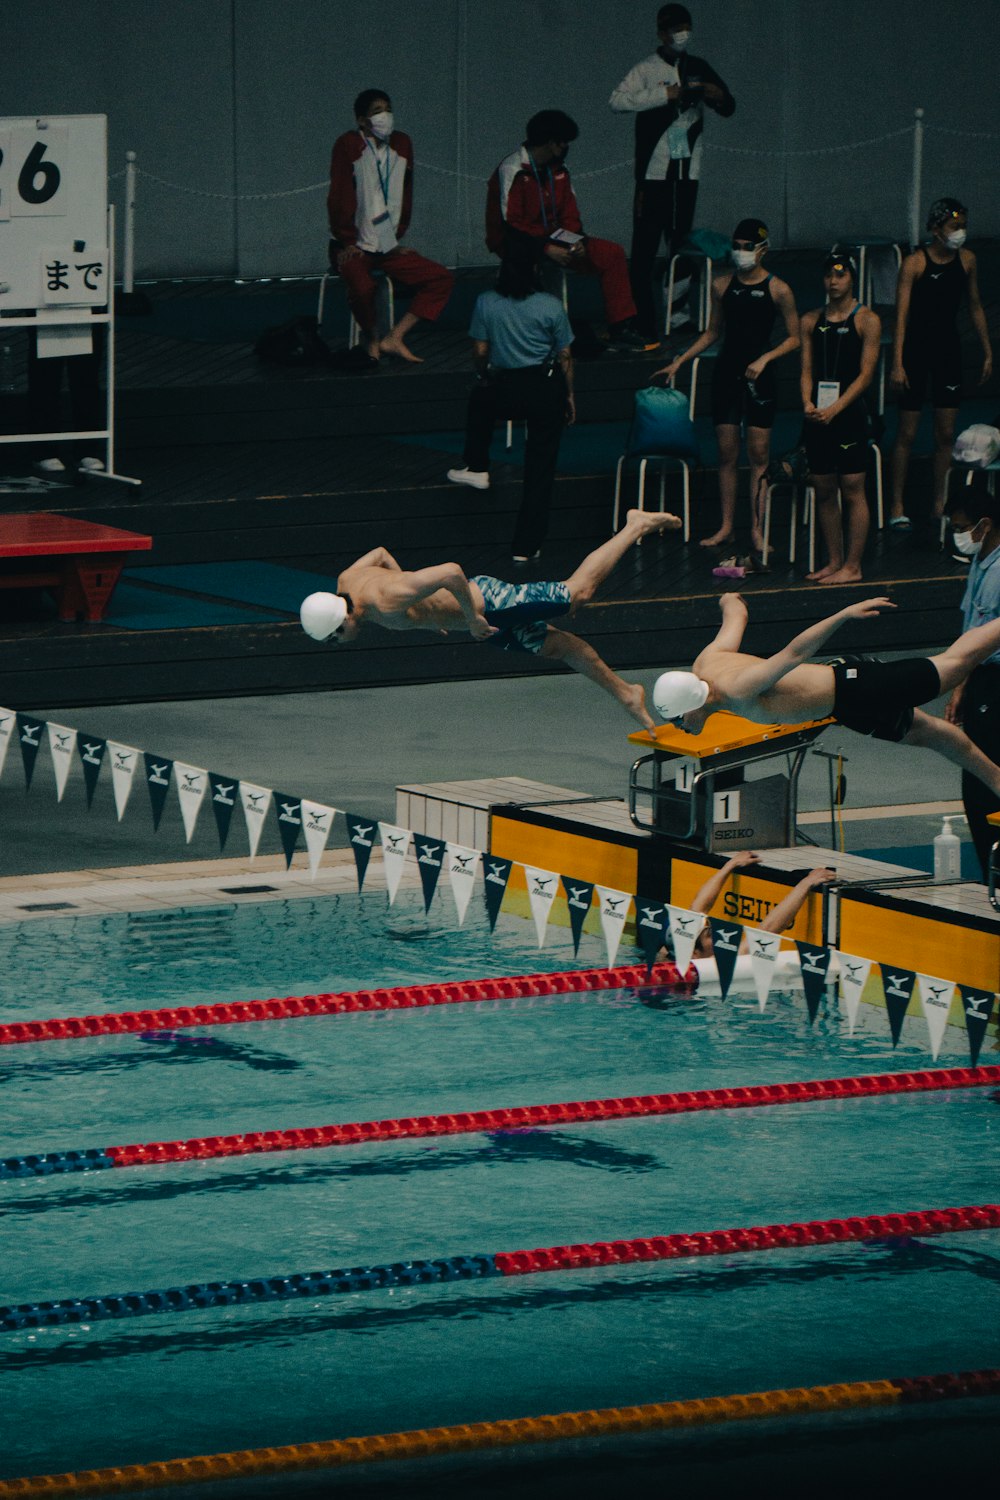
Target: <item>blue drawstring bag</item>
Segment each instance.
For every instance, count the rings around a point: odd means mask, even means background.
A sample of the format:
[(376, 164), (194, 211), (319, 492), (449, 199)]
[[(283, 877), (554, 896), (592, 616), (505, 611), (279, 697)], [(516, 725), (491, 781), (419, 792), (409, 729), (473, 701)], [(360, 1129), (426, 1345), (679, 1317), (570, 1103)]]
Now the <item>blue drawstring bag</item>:
[(700, 462), (700, 455), (696, 433), (689, 414), (688, 398), (675, 388), (647, 387), (636, 392), (634, 400), (634, 413), (627, 446), (628, 454), (672, 456)]

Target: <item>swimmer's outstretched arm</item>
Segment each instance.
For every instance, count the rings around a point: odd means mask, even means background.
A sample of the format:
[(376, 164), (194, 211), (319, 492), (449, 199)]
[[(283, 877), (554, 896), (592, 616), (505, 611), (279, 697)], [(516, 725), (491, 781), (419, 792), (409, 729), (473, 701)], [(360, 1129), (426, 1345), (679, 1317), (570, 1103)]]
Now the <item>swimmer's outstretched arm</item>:
[(874, 617), (882, 610), (896, 607), (889, 598), (879, 597), (852, 604), (803, 631), (778, 653), (761, 662), (752, 661), (726, 685), (729, 697), (744, 700), (756, 697), (774, 687), (788, 672), (808, 661), (846, 620)]
[(452, 594), (461, 610), (470, 634), (477, 639), (485, 639), (497, 633), (496, 627), (490, 626), (474, 601), (468, 580), (459, 565), (451, 562), (407, 573), (399, 572), (379, 581), (373, 602), (379, 611), (388, 614), (403, 613), (412, 606), (442, 589)]

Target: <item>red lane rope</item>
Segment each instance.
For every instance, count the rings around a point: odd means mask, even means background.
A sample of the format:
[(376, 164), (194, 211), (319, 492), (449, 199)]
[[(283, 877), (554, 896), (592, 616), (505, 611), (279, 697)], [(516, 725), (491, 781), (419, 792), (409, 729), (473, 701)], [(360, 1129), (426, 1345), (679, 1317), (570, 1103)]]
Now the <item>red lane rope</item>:
[(105, 1147), (103, 1152), (118, 1167), (356, 1144), (364, 1142), (593, 1122), (700, 1111), (768, 1106), (974, 1087), (1000, 1083), (1000, 1064), (975, 1068), (962, 1068), (690, 1091), (501, 1108), (199, 1138), (182, 1141), (161, 1141)]
[(301, 996), (107, 1013), (84, 1016), (0, 1024), (0, 1045), (85, 1038), (106, 1034), (119, 1034), (328, 1015), (512, 999), (649, 985), (668, 986), (682, 992), (693, 992), (697, 985), (697, 971), (691, 967), (685, 980), (672, 962), (654, 966), (649, 976), (645, 964), (601, 969), (581, 970)]

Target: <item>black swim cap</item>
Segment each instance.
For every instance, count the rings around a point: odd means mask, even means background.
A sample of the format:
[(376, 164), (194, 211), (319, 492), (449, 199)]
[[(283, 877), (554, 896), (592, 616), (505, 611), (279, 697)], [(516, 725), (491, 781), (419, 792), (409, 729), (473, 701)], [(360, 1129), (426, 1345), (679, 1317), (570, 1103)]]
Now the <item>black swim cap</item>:
[(849, 249), (835, 245), (829, 252), (824, 261), (824, 273), (834, 269), (849, 271), (856, 288), (858, 280), (858, 265), (854, 255)]
[(926, 224), (927, 230), (932, 230), (954, 218), (968, 213), (967, 207), (954, 197), (943, 197), (933, 202), (929, 210)]
[(767, 242), (769, 238), (767, 226), (763, 221), (757, 218), (745, 218), (739, 222), (733, 232), (732, 241), (748, 241), (756, 247)]

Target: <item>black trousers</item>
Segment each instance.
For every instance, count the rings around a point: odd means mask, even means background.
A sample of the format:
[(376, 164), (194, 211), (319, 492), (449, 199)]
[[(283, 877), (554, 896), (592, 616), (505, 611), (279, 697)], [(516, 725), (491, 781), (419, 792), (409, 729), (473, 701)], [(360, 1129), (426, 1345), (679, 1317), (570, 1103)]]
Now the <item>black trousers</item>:
[(465, 463), (468, 468), (481, 473), (489, 469), (489, 450), (497, 419), (526, 419), (527, 428), (522, 501), (515, 525), (512, 550), (515, 556), (532, 556), (541, 546), (547, 534), (552, 491), (562, 433), (566, 423), (567, 387), (561, 368), (546, 366), (491, 371), (488, 381), (478, 382), (471, 394), (467, 412)]
[(665, 242), (668, 257), (676, 252), (689, 233), (693, 224), (699, 182), (679, 178), (672, 167), (664, 181), (646, 181), (637, 183), (634, 202), (633, 233), (630, 270), (633, 297), (637, 311), (637, 322), (641, 331), (652, 337), (658, 336), (654, 299), (653, 272), (661, 241)]
[[(91, 353), (67, 357), (39, 358), (35, 331), (29, 332), (28, 347), (27, 380), (29, 430), (33, 432), (58, 432), (64, 428), (60, 397), (64, 373), (69, 387), (71, 418), (75, 430), (100, 430), (106, 426), (105, 400), (100, 384), (104, 357), (104, 326), (99, 324), (93, 331), (93, 349)], [(104, 451), (103, 440), (98, 440), (71, 445), (77, 456), (101, 456)], [(65, 455), (66, 444), (41, 444), (32, 445), (35, 458)]]
[[(962, 726), (969, 738), (992, 760), (1000, 764), (1000, 664), (987, 663), (976, 668), (968, 680), (962, 702)], [(1000, 800), (977, 778), (962, 772), (962, 796), (971, 834), (986, 882), (990, 849), (1000, 835), (1000, 831), (986, 822), (987, 815), (1000, 810)]]

